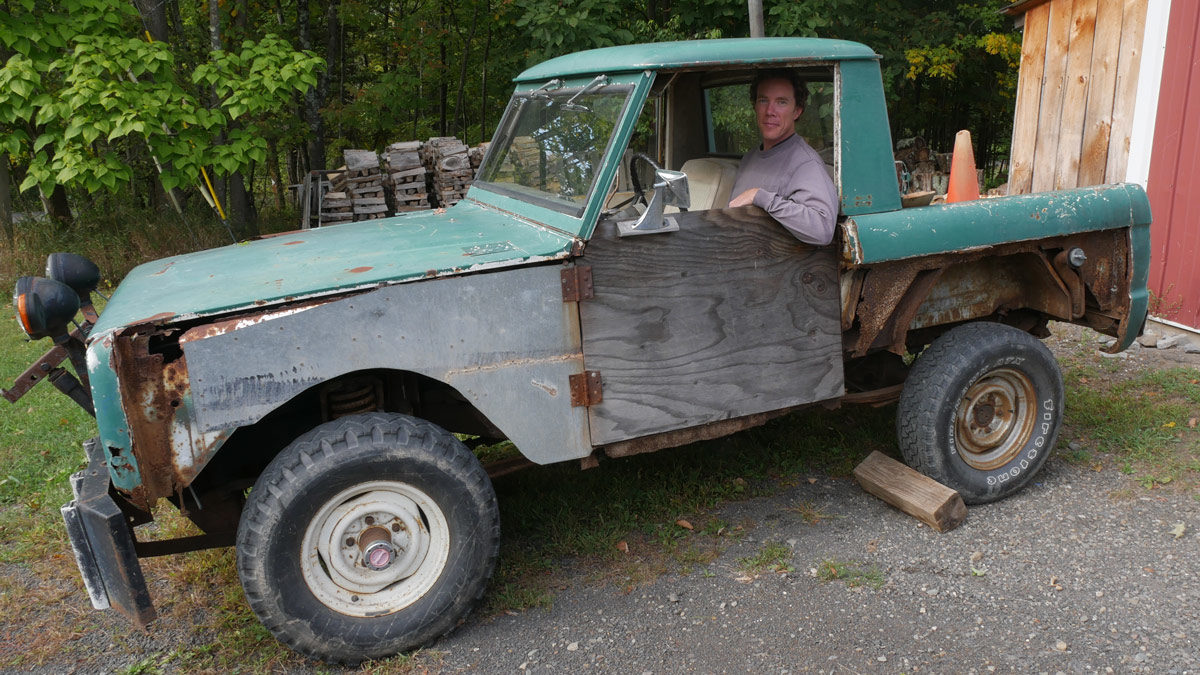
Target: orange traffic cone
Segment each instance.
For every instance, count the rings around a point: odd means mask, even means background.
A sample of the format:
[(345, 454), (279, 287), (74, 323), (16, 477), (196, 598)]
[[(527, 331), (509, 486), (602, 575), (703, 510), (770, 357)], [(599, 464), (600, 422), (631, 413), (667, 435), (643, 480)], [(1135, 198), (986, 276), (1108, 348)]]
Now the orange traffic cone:
[(953, 152), (946, 202), (951, 203), (978, 199), (980, 195), (978, 179), (972, 147), (970, 132), (966, 130), (957, 131)]

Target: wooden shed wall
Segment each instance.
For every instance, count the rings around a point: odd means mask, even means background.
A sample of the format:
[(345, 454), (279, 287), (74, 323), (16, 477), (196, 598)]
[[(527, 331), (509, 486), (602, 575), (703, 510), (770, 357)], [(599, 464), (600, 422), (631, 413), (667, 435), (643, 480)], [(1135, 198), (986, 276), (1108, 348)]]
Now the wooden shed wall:
[(1200, 191), (1200, 4), (1191, 0), (1175, 0), (1171, 6), (1158, 108), (1147, 188), (1154, 220), (1152, 227), (1152, 255), (1149, 285), (1155, 296), (1150, 309), (1152, 313), (1193, 327), (1200, 327), (1200, 232), (1200, 206), (1195, 197)]
[(1055, 0), (1031, 7), (1024, 16), (1024, 33), (1011, 154), (1009, 195), (1124, 181), (1126, 173), (1143, 37), (1147, 0)]

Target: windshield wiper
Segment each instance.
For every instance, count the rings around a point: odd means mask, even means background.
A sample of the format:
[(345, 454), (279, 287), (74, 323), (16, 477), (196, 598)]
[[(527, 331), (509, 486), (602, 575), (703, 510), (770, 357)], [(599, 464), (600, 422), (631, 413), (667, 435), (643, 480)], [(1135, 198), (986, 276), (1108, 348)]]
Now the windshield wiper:
[(550, 97), (546, 92), (563, 87), (563, 80), (556, 78), (550, 80), (540, 87), (528, 93), (528, 97), (536, 99), (549, 99)]
[(575, 104), (575, 100), (601, 86), (608, 84), (608, 77), (602, 74), (597, 76), (587, 85), (560, 107), (564, 110), (583, 112), (591, 112), (591, 109), (581, 104)]

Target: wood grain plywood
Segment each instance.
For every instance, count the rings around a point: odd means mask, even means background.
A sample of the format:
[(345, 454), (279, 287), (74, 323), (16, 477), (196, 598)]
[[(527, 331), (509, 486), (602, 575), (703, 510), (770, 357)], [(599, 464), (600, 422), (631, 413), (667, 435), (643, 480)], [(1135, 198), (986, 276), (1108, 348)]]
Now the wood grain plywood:
[(679, 232), (617, 238), (613, 222), (601, 222), (580, 263), (592, 267), (594, 297), (578, 303), (586, 369), (600, 372), (603, 384), (603, 401), (589, 408), (593, 444), (599, 445), (722, 421), (836, 397), (843, 393), (839, 293), (836, 250), (832, 246), (816, 248), (799, 243), (776, 222), (754, 207), (677, 214)]

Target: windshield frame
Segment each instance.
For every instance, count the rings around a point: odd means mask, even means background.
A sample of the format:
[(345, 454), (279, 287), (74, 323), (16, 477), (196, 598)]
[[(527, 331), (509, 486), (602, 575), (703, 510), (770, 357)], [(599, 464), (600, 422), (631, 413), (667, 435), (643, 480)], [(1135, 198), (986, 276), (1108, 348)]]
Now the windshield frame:
[[(477, 179), (472, 185), (470, 198), (534, 220), (540, 223), (583, 237), (590, 236), (605, 192), (615, 177), (617, 169), (614, 153), (618, 156), (628, 142), (638, 113), (644, 103), (653, 72), (606, 74), (608, 81), (601, 90), (627, 89), (621, 111), (616, 117), (613, 131), (598, 162), (585, 198), (577, 206), (510, 187), (506, 184)], [(547, 82), (524, 82), (518, 84), (500, 121), (480, 169), (499, 159), (492, 156), (502, 150), (497, 144), (515, 121), (519, 99), (530, 100), (532, 93), (546, 86)], [(592, 75), (564, 79), (562, 87), (554, 89), (554, 96), (564, 96), (565, 100), (587, 88), (596, 77)]]

